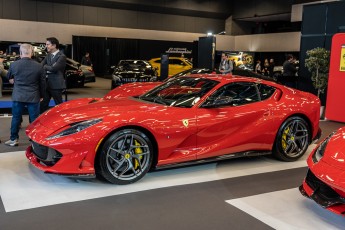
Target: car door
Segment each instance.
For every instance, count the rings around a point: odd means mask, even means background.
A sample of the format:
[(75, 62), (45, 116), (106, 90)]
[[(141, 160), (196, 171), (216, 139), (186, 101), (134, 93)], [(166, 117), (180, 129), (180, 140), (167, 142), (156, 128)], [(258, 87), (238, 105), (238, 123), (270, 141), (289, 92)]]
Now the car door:
[(222, 87), (210, 96), (198, 109), (197, 120), (198, 129), (197, 134), (197, 147), (199, 151), (197, 155), (198, 159), (213, 157), (226, 154), (246, 151), (251, 150), (259, 150), (265, 148), (265, 134), (267, 126), (267, 120), (271, 113), (269, 99), (261, 100), (260, 94), (257, 85), (251, 82), (233, 82)]
[(196, 121), (196, 114), (194, 108), (167, 107), (158, 113), (165, 113), (164, 119), (160, 119), (156, 118), (155, 129), (157, 131), (156, 138), (158, 139), (158, 143), (160, 147), (159, 159), (159, 164), (169, 164), (182, 162), (196, 160), (196, 134), (197, 130)]

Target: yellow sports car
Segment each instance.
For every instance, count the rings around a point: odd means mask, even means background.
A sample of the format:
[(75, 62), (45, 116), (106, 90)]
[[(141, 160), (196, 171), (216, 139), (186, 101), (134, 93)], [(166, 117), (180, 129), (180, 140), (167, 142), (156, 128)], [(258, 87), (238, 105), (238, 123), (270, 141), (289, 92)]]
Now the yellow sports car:
[[(192, 63), (187, 58), (177, 57), (169, 57), (169, 73), (168, 71), (169, 76), (171, 76), (181, 72), (192, 68)], [(160, 68), (161, 62), (161, 58), (154, 58), (150, 60), (149, 61), (149, 62), (153, 67), (157, 69), (158, 75), (159, 77), (161, 74)]]
[(249, 54), (242, 52), (235, 52), (233, 53), (229, 53), (228, 57), (230, 61), (231, 60), (234, 61), (236, 66), (245, 65), (252, 65), (253, 63), (253, 56)]

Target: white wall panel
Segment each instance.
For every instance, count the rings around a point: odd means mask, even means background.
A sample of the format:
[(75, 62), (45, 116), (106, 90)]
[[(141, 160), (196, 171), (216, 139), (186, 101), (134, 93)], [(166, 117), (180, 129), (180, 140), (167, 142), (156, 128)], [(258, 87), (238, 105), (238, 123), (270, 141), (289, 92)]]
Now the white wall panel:
[(39, 42), (45, 42), (45, 38), (52, 36), (57, 37), (61, 43), (70, 44), (72, 43), (72, 35), (81, 36), (108, 37), (117, 38), (133, 38), (159, 40), (191, 42), (206, 34), (163, 31), (149, 30), (107, 27), (93, 26), (51, 23), (39, 22), (0, 19), (0, 29), (7, 32), (0, 34), (0, 41), (16, 41)]
[(285, 33), (263, 34), (247, 35), (235, 36), (235, 50), (238, 51), (265, 52), (272, 52), (291, 51), (298, 52), (300, 49), (301, 32), (288, 32), (290, 33)]
[[(0, 26), (5, 33), (0, 34), (0, 41), (45, 42), (45, 38), (52, 36), (57, 37), (61, 43), (72, 44), (72, 35), (81, 36), (108, 37), (115, 38), (135, 38), (157, 40), (174, 41), (193, 42), (206, 34), (163, 31), (106, 27), (66, 24), (24, 21), (0, 19)], [(238, 51), (267, 52), (300, 51), (300, 40), (301, 36), (300, 32), (292, 32), (290, 33), (260, 34), (256, 35), (246, 35), (238, 36), (218, 35), (216, 38), (217, 42), (216, 46), (216, 50)]]

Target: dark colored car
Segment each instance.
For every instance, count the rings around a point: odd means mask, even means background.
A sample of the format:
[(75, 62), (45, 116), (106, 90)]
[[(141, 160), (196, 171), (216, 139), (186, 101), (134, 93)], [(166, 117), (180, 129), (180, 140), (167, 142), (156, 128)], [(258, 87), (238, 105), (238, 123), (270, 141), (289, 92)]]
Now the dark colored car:
[(81, 65), (80, 63), (72, 59), (68, 58), (67, 57), (66, 62), (65, 76), (67, 87), (67, 88), (74, 87), (72, 86), (79, 87), (83, 87), (85, 83), (94, 82), (96, 81), (95, 74), (93, 70), (92, 66)]
[(142, 60), (120, 60), (117, 66), (112, 68), (114, 69), (112, 76), (112, 82), (111, 89), (112, 89), (123, 84), (134, 82), (148, 82), (157, 81), (157, 73), (156, 69), (152, 67), (152, 66), (149, 62)]

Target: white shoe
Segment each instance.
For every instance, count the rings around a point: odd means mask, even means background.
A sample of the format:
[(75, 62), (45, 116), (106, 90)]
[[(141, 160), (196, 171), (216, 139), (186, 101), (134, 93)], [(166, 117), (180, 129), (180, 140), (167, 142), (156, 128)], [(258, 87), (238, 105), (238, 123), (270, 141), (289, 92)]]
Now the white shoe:
[(14, 139), (16, 140), (9, 140), (4, 143), (6, 145), (13, 147), (18, 146), (18, 139)]

